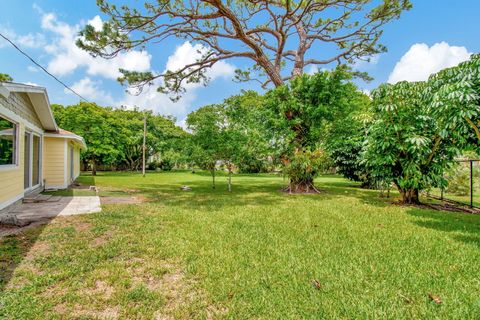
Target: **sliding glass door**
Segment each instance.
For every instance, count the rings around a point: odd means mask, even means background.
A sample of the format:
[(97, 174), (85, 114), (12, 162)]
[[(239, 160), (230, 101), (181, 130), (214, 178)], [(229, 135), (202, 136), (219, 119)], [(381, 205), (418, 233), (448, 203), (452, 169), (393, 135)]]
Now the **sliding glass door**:
[(41, 140), (40, 136), (34, 133), (30, 132), (25, 132), (24, 142), (24, 189), (32, 189), (40, 185), (41, 179)]

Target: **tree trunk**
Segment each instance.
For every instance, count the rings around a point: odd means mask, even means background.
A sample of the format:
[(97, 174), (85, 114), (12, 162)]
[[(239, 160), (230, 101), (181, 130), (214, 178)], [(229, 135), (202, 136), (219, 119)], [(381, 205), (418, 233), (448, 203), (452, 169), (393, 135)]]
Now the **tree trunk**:
[(402, 197), (402, 203), (405, 204), (420, 204), (419, 197), (419, 190), (417, 189), (403, 189), (399, 188), (399, 191)]
[(215, 189), (215, 169), (214, 167), (211, 171), (212, 177), (212, 188)]
[(230, 169), (229, 168), (228, 175), (228, 191), (231, 192), (231, 177), (232, 173)]
[(319, 190), (315, 188), (313, 179), (297, 180), (293, 181), (295, 180), (290, 179), (290, 183), (289, 184), (284, 190), (285, 192), (294, 193), (317, 193), (321, 192)]
[(92, 167), (92, 175), (95, 176), (96, 176), (96, 171), (97, 173), (96, 168), (96, 164), (95, 159), (92, 159), (91, 163)]

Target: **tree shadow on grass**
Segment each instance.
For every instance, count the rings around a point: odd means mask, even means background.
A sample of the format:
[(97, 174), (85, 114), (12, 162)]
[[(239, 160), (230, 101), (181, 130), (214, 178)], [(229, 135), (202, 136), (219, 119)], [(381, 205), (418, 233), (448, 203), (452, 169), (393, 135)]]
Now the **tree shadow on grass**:
[(17, 234), (0, 237), (0, 296), (2, 295), (11, 279), (16, 269), (28, 254), (34, 245), (46, 226), (46, 224), (33, 226)]
[(209, 206), (216, 209), (226, 206), (230, 207), (234, 206), (255, 205), (273, 205), (285, 200), (284, 194), (279, 191), (283, 185), (276, 183), (270, 183), (265, 185), (243, 184), (236, 184), (232, 186), (232, 192), (229, 192), (223, 184), (217, 186), (214, 190), (209, 182), (195, 181), (188, 184), (191, 190), (187, 191), (182, 191), (179, 186), (166, 185), (162, 184), (144, 184), (137, 186), (140, 192), (151, 202), (160, 202), (164, 204), (179, 206), (186, 209), (194, 209), (200, 206)]
[(321, 178), (316, 182), (316, 186), (321, 189), (326, 191), (327, 194), (332, 198), (337, 198), (345, 196), (356, 198), (362, 202), (362, 203), (378, 207), (383, 207), (392, 206), (394, 203), (398, 194), (395, 192), (391, 192), (389, 197), (380, 197), (380, 191), (378, 190), (362, 188), (359, 183), (354, 182), (344, 179), (339, 179), (339, 177), (333, 178), (327, 176), (325, 180)]
[(409, 214), (417, 218), (413, 223), (421, 227), (436, 230), (443, 232), (449, 233), (453, 239), (469, 244), (474, 244), (480, 248), (480, 215), (463, 213), (429, 210), (417, 208), (408, 210), (408, 214)]

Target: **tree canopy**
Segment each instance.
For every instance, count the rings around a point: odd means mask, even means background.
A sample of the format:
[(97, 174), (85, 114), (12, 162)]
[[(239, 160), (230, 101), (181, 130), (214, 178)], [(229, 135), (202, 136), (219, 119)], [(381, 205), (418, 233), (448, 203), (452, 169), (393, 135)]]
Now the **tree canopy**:
[(89, 24), (81, 32), (77, 45), (95, 56), (111, 58), (121, 52), (156, 44), (163, 45), (170, 37), (178, 38), (202, 45), (199, 56), (195, 61), (180, 68), (159, 73), (150, 71), (120, 70), (123, 75), (119, 80), (132, 86), (140, 88), (155, 81), (161, 91), (179, 94), (183, 92), (185, 84), (191, 82), (208, 82), (207, 70), (219, 61), (235, 58), (248, 59), (251, 63), (250, 68), (236, 71), (236, 80), (243, 81), (256, 79), (265, 87), (270, 83), (279, 86), (303, 73), (306, 67), (327, 65), (331, 63), (352, 63), (359, 59), (369, 60), (371, 56), (386, 51), (385, 47), (379, 42), (384, 24), (400, 17), (402, 12), (411, 8), (410, 0), (370, 0), (230, 1), (212, 0), (143, 2), (143, 6), (117, 6), (104, 0), (98, 0), (99, 9), (110, 18), (99, 31)]
[(269, 114), (267, 125), (276, 149), (286, 166), (287, 172), (293, 181), (294, 189), (289, 191), (302, 192), (307, 190), (316, 190), (313, 186), (313, 179), (319, 173), (323, 161), (316, 161), (320, 159), (325, 160), (326, 153), (321, 151), (328, 124), (336, 119), (343, 116), (350, 103), (349, 99), (358, 89), (348, 81), (351, 77), (344, 67), (338, 67), (333, 71), (322, 71), (310, 76), (305, 74), (294, 79), (286, 85), (273, 89), (266, 94), (265, 104)]
[(13, 78), (9, 75), (4, 73), (0, 73), (0, 82), (9, 82), (13, 81)]
[(137, 109), (129, 110), (123, 108), (115, 109), (102, 107), (91, 103), (80, 102), (79, 104), (65, 107), (58, 105), (52, 105), (55, 117), (60, 127), (74, 132), (84, 137), (88, 148), (82, 155), (83, 159), (90, 164), (94, 173), (98, 164), (114, 167), (124, 167), (134, 171), (139, 167), (142, 158), (143, 124), (144, 118), (147, 117), (147, 153), (147, 157), (172, 150), (177, 150), (182, 147), (182, 141), (186, 133), (174, 124), (174, 119), (168, 118), (154, 114), (150, 111), (141, 111)]
[[(394, 85), (384, 84), (372, 92), (374, 120), (368, 131), (365, 152), (365, 161), (371, 168), (373, 176), (377, 179), (394, 183), (402, 195), (404, 203), (419, 203), (418, 191), (435, 187), (447, 187), (443, 174), (460, 154), (472, 144), (473, 137), (478, 136), (478, 122), (480, 111), (478, 72), (478, 56), (474, 55), (470, 60), (455, 67), (444, 70), (430, 77), (428, 81), (415, 83), (401, 82)], [(478, 140), (475, 139), (474, 145), (478, 146)]]

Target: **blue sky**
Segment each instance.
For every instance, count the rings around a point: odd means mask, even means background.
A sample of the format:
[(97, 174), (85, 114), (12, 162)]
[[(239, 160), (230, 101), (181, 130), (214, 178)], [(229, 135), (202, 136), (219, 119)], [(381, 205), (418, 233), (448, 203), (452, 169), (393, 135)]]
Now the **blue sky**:
[[(125, 88), (115, 81), (119, 66), (129, 66), (139, 69), (150, 69), (161, 71), (168, 67), (178, 66), (198, 49), (192, 44), (173, 39), (160, 45), (147, 47), (147, 52), (131, 52), (114, 61), (101, 61), (93, 59), (75, 47), (74, 43), (77, 31), (88, 22), (95, 24), (103, 18), (93, 0), (71, 1), (48, 0), (24, 1), (14, 1), (0, 0), (0, 31), (12, 39), (23, 49), (58, 77), (90, 100), (103, 105), (136, 105), (141, 108), (152, 109), (160, 113), (174, 115), (180, 122), (188, 112), (209, 103), (215, 103), (244, 89), (258, 89), (257, 83), (239, 84), (231, 81), (233, 69), (244, 66), (245, 61), (236, 60), (223, 62), (210, 71), (213, 79), (207, 87), (191, 86), (182, 100), (173, 104), (167, 97), (150, 90), (139, 96), (132, 96), (125, 93)], [(480, 1), (476, 0), (412, 0), (414, 6), (412, 10), (403, 14), (402, 18), (387, 25), (381, 42), (388, 47), (388, 52), (375, 57), (371, 63), (359, 63), (358, 68), (369, 73), (375, 80), (370, 83), (357, 82), (361, 89), (371, 90), (383, 82), (395, 82), (401, 80), (424, 80), (431, 73), (456, 64), (468, 58), (469, 53), (480, 52), (480, 20), (478, 16)], [(1, 39), (0, 44), (0, 72), (9, 74), (18, 82), (37, 84), (47, 88), (52, 103), (73, 104), (78, 102), (78, 98), (66, 92), (63, 87), (38, 69)]]

